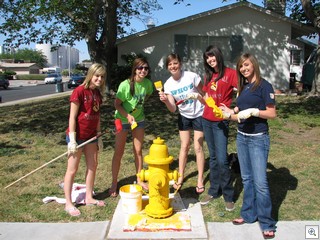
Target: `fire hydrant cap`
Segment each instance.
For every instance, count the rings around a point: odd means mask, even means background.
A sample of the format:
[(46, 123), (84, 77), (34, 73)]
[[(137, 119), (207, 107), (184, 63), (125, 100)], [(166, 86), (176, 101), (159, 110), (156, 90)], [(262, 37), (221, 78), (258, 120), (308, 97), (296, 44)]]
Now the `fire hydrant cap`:
[(145, 156), (145, 161), (150, 164), (150, 163), (155, 164), (167, 164), (172, 162), (173, 161), (173, 157), (168, 155), (168, 149), (166, 145), (164, 143), (165, 141), (159, 137), (157, 137), (154, 141), (153, 139), (153, 143), (150, 148), (149, 155)]
[(164, 140), (159, 137), (157, 137), (157, 138), (153, 140), (154, 145), (155, 144), (159, 144), (162, 145), (164, 144)]

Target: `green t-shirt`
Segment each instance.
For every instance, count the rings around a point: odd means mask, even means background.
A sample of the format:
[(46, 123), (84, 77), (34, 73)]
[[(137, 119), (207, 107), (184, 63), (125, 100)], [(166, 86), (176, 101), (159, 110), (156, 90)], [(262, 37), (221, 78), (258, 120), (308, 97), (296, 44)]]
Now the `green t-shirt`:
[[(142, 82), (135, 82), (135, 92), (134, 96), (131, 96), (130, 89), (130, 84), (129, 79), (125, 80), (124, 81), (120, 83), (116, 96), (116, 97), (122, 101), (122, 105), (126, 112), (130, 114), (135, 118), (136, 122), (138, 122), (145, 119), (144, 110), (144, 104), (146, 97), (151, 95), (152, 94), (154, 89), (152, 81), (146, 78), (144, 78)], [(116, 110), (115, 114), (115, 118), (121, 119), (122, 123), (128, 123), (127, 118), (123, 116)]]

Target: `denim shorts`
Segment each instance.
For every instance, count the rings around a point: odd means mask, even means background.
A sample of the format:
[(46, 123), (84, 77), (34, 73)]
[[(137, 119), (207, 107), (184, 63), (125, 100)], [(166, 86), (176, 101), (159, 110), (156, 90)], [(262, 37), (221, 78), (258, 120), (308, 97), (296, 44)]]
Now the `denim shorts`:
[(181, 131), (190, 130), (192, 129), (198, 131), (203, 131), (202, 122), (202, 116), (198, 117), (193, 119), (187, 118), (179, 114), (178, 117), (178, 129)]
[[(145, 128), (145, 124), (146, 126), (144, 119), (143, 121), (137, 122), (137, 127), (134, 129), (138, 129)], [(131, 125), (129, 123), (126, 123), (122, 124), (122, 130), (126, 130), (127, 131), (131, 129)]]
[[(88, 140), (90, 140), (88, 139), (86, 140), (76, 140), (77, 144), (79, 145), (83, 143)], [(69, 135), (66, 135), (66, 139), (67, 145), (70, 141)], [(90, 142), (91, 143), (98, 142), (98, 139), (96, 139)]]

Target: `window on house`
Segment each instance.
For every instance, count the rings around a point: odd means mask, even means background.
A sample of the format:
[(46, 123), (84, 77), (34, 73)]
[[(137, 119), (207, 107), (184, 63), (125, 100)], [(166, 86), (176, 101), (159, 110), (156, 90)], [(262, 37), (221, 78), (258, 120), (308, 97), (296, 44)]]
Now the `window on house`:
[(179, 54), (183, 61), (192, 60), (197, 60), (202, 59), (203, 53), (208, 46), (211, 45), (218, 46), (221, 50), (224, 56), (225, 61), (235, 62), (238, 56), (242, 53), (243, 49), (243, 40), (242, 36), (235, 35), (231, 36), (197, 36), (179, 35), (175, 35), (175, 51)]
[(291, 50), (290, 59), (290, 65), (300, 65), (301, 55), (301, 50)]
[(182, 35), (178, 34), (174, 36), (174, 41), (175, 53), (179, 54), (180, 57), (182, 61), (187, 61), (188, 59), (188, 36), (184, 34)]

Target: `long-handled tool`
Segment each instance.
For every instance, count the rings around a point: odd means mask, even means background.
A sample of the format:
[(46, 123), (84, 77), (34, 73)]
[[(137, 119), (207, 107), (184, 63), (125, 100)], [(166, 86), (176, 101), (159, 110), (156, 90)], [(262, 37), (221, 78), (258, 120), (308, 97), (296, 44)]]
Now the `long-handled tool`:
[(177, 106), (185, 102), (186, 101), (190, 99), (188, 98), (184, 99), (182, 99), (176, 102), (176, 106)]
[[(77, 149), (82, 147), (91, 142), (97, 139), (107, 133), (109, 133), (111, 132), (115, 134), (119, 133), (122, 129), (122, 124), (120, 120), (118, 119), (116, 120), (115, 121), (115, 129), (108, 129), (105, 131), (100, 133), (86, 141), (82, 143), (77, 146)], [(39, 167), (27, 174), (15, 181), (5, 187), (4, 189), (6, 189), (11, 186), (25, 178), (30, 175), (45, 167), (46, 166), (62, 157), (68, 154), (68, 151), (66, 151), (66, 152), (60, 155), (46, 163)]]

